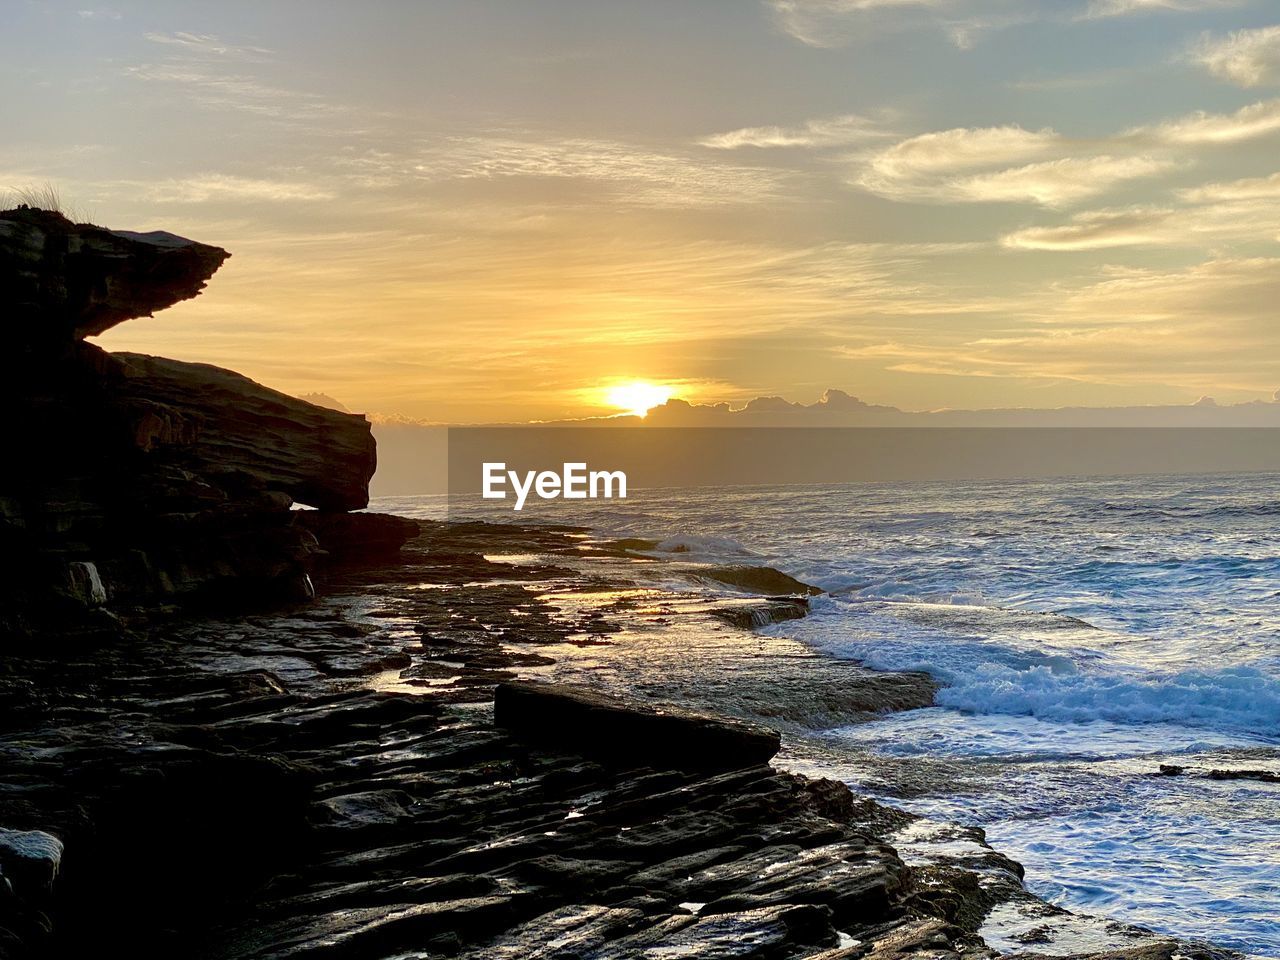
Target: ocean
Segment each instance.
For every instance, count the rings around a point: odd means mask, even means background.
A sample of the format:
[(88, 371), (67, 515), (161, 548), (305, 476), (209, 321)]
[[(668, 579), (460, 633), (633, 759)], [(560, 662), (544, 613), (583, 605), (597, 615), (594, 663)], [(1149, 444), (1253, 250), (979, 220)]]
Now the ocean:
[[(632, 491), (626, 502), (579, 502), (553, 519), (581, 522), (601, 534), (650, 538), (682, 559), (769, 565), (826, 590), (806, 618), (766, 627), (836, 658), (853, 658), (879, 670), (924, 670), (943, 684), (934, 707), (811, 731), (788, 756), (800, 772), (842, 777), (856, 790), (932, 819), (982, 827), (991, 845), (1025, 865), (1029, 889), (1062, 907), (1280, 958), (1280, 783), (1230, 776), (1230, 771), (1280, 769), (1280, 474), (1230, 474)], [(371, 508), (417, 516), (440, 516), (440, 498), (383, 498)], [(550, 517), (505, 511), (498, 518), (531, 521)], [(1161, 775), (1160, 766), (1186, 768), (1182, 775)]]

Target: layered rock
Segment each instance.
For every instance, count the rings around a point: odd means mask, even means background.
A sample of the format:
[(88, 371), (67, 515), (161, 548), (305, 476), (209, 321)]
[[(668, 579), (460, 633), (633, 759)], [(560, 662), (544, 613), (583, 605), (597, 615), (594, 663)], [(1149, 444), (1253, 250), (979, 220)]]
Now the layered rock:
[(25, 207), (0, 213), (0, 300), (8, 317), (5, 337), (33, 343), (52, 343), (99, 334), (128, 319), (151, 315), (156, 311), (197, 295), (229, 255), (228, 251), (163, 232), (140, 233), (73, 224), (59, 213)]
[(137, 234), (74, 224), (56, 213), (22, 209), (0, 213), (0, 293), (8, 351), (0, 359), (0, 398), (6, 410), (5, 454), (0, 460), (0, 627), (28, 632), (50, 622), (112, 621), (112, 616), (161, 603), (207, 599), (305, 599), (312, 590), (308, 573), (321, 550), (312, 524), (299, 522), (294, 503), (340, 512), (364, 508), (377, 460), (368, 421), (287, 396), (219, 367), (128, 353), (107, 353), (82, 338), (196, 295), (229, 254), (220, 249), (163, 233)]

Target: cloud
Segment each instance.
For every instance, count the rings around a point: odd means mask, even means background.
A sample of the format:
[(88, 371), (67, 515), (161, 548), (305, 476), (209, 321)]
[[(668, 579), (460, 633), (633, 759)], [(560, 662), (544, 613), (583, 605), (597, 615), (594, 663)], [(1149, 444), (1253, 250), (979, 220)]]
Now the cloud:
[(873, 193), (893, 200), (935, 202), (1025, 202), (1051, 207), (1065, 206), (1103, 194), (1121, 183), (1160, 175), (1190, 164), (1196, 159), (1185, 149), (1234, 144), (1280, 133), (1280, 98), (1254, 103), (1226, 115), (1200, 111), (1099, 139), (1085, 140), (1069, 138), (1048, 127), (1031, 131), (1018, 126), (952, 129), (913, 136), (885, 148), (850, 158), (856, 169), (851, 182)]
[(840, 46), (850, 38), (851, 20), (864, 20), (867, 16), (886, 11), (913, 12), (936, 10), (950, 6), (953, 0), (766, 0), (785, 32), (806, 45), (822, 48)]
[(1244, 88), (1280, 83), (1280, 25), (1236, 31), (1221, 39), (1205, 38), (1193, 53), (1193, 59), (1215, 76)]
[(1046, 371), (1059, 370), (1099, 380), (1145, 382), (1178, 380), (1187, 390), (1203, 393), (1227, 388), (1259, 390), (1276, 382), (1280, 364), (1274, 350), (1274, 304), (1280, 297), (1280, 260), (1273, 258), (1219, 258), (1174, 270), (1129, 270), (1066, 295), (1056, 290), (1040, 318), (1051, 327), (1000, 350), (1005, 359), (1035, 359)]
[(335, 195), (330, 191), (305, 183), (240, 177), (221, 174), (205, 174), (179, 179), (172, 179), (138, 185), (146, 199), (159, 203), (198, 203), (233, 200), (260, 202), (316, 201), (332, 199)]
[(1266, 177), (1240, 179), (1233, 181), (1207, 184), (1179, 192), (1179, 196), (1184, 200), (1195, 203), (1218, 202), (1226, 202), (1263, 199), (1280, 199), (1280, 172)]
[(1280, 297), (1280, 260), (1274, 258), (1211, 259), (1185, 268), (1158, 270), (1106, 270), (1100, 278), (1071, 289), (1052, 284), (1017, 304), (1018, 323), (995, 320), (977, 335), (960, 326), (951, 337), (927, 330), (922, 336), (903, 335), (837, 348), (842, 356), (906, 373), (1133, 387), (1139, 385), (1173, 386), (1188, 397), (1228, 390), (1269, 393), (1280, 374), (1280, 359), (1274, 351), (1274, 304)]
[(952, 129), (915, 136), (853, 159), (857, 169), (852, 182), (873, 193), (893, 200), (950, 203), (991, 202), (1032, 203), (1049, 207), (1067, 206), (1100, 195), (1125, 182), (1157, 176), (1190, 164), (1194, 159), (1184, 148), (1238, 143), (1280, 132), (1280, 103), (1279, 99), (1255, 103), (1229, 114), (1194, 113), (1097, 140), (1075, 140), (1048, 128), (1030, 131), (1018, 126)]
[(119, 11), (109, 10), (87, 9), (82, 9), (77, 11), (77, 15), (82, 19), (87, 20), (107, 20), (118, 21), (122, 19), (122, 15)]
[(1083, 16), (1084, 19), (1098, 19), (1156, 12), (1198, 12), (1238, 6), (1242, 0), (1091, 0)]
[(1229, 114), (1212, 114), (1200, 111), (1152, 126), (1134, 128), (1128, 135), (1136, 140), (1144, 138), (1171, 145), (1205, 145), (1237, 143), (1269, 135), (1280, 130), (1280, 99), (1272, 99), (1249, 105)]
[(942, 31), (959, 50), (971, 50), (983, 34), (1031, 22), (1065, 23), (1106, 19), (1152, 13), (1191, 13), (1238, 6), (1245, 0), (766, 0), (782, 29), (798, 41), (817, 48), (837, 47), (879, 32), (908, 29), (933, 29)]
[(1077, 251), (1103, 249), (1160, 242), (1168, 235), (1163, 229), (1176, 214), (1170, 209), (1133, 208), (1125, 210), (1104, 210), (1082, 213), (1073, 218), (1069, 224), (1059, 226), (1027, 228), (1005, 236), (1001, 241), (1002, 245), (1010, 249), (1056, 251)]
[(1231, 244), (1253, 244), (1280, 241), (1280, 175), (1209, 184), (1174, 192), (1182, 207), (1134, 207), (1096, 210), (1078, 213), (1065, 224), (1024, 228), (1005, 235), (1000, 242), (1007, 249), (1053, 251), (1095, 250), (1140, 245), (1173, 247), (1202, 246), (1218, 248)]
[(1013, 126), (988, 128), (963, 128), (915, 136), (864, 158), (855, 184), (889, 199), (940, 202), (1029, 202), (1051, 207), (1071, 204), (1103, 193), (1120, 183), (1163, 173), (1178, 165), (1171, 159), (1145, 155), (1129, 156), (1117, 155), (1061, 156), (1079, 151), (1082, 147), (1048, 128), (1033, 131)]
[(180, 88), (190, 100), (212, 109), (237, 111), (277, 119), (306, 119), (337, 113), (341, 109), (317, 96), (266, 83), (253, 76), (242, 74), (228, 74), (197, 64), (186, 65), (168, 63), (138, 65), (125, 68), (126, 75), (134, 79), (163, 87)]
[(709, 136), (698, 141), (700, 145), (715, 149), (730, 150), (746, 147), (762, 148), (803, 147), (809, 148), (847, 145), (891, 135), (874, 120), (857, 115), (844, 115), (830, 118), (810, 120), (799, 126), (788, 127), (776, 126), (748, 127)]
[(259, 46), (234, 44), (224, 41), (213, 35), (179, 32), (171, 33), (147, 32), (143, 37), (150, 42), (181, 48), (185, 53), (220, 58), (245, 59), (263, 59), (272, 55), (273, 51)]
[(1031, 202), (1050, 207), (1064, 206), (1105, 193), (1120, 183), (1164, 173), (1178, 165), (1174, 161), (1145, 156), (1131, 157), (1104, 156), (1069, 158), (1033, 164), (953, 181), (944, 189), (958, 199), (973, 202)]
[(919, 135), (902, 141), (872, 155), (867, 162), (870, 177), (888, 182), (906, 182), (940, 174), (945, 174), (1000, 164), (1041, 158), (1049, 154), (1063, 142), (1063, 138), (1050, 128), (1030, 132), (1018, 126), (982, 128), (959, 128)]
[(135, 64), (124, 68), (124, 75), (160, 88), (173, 88), (180, 96), (210, 109), (236, 111), (285, 121), (303, 121), (343, 112), (342, 108), (319, 96), (264, 80), (262, 75), (276, 68), (273, 51), (261, 46), (227, 41), (210, 34), (147, 32), (144, 39), (167, 50), (160, 62)]
[(667, 206), (708, 206), (732, 203), (754, 203), (783, 196), (784, 173), (759, 167), (706, 161), (706, 157), (652, 150), (612, 140), (573, 139), (561, 140), (495, 134), (445, 138), (415, 158), (394, 158), (383, 163), (384, 169), (422, 180), (495, 180), (505, 178), (524, 178), (572, 180), (615, 188), (615, 200), (629, 204)]

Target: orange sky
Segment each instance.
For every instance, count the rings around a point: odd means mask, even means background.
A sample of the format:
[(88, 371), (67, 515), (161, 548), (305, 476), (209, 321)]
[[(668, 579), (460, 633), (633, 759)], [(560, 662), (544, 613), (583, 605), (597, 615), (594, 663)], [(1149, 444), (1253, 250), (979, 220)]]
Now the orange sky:
[(289, 393), (325, 392), (353, 409), (438, 422), (544, 419), (615, 412), (607, 391), (619, 382), (651, 380), (690, 400), (742, 400), (765, 393), (812, 401), (828, 386), (904, 408), (1160, 403), (1267, 398), (1280, 383), (1274, 304), (1280, 301), (1280, 34), (1271, 4), (1214, 0), (709, 0), (700, 3), (540, 2), (124, 4), (87, 8), (81, 3), (24, 3), (7, 27), (0, 184), (52, 183), (87, 216), (110, 227), (171, 230), (233, 251), (202, 298), (109, 332), (102, 344), (230, 366)]

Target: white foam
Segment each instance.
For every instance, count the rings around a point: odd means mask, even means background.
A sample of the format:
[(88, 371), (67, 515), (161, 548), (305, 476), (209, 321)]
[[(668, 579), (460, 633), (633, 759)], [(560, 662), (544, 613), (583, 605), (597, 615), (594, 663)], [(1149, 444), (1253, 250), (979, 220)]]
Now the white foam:
[(1228, 731), (1280, 741), (1280, 679), (1254, 665), (1240, 664), (1214, 669), (1149, 668), (1130, 638), (1109, 635), (1071, 617), (959, 605), (850, 601), (827, 597), (815, 600), (810, 618), (769, 628), (800, 639), (841, 658), (856, 659), (879, 671), (926, 671), (944, 684), (935, 701), (938, 705), (976, 714), (1024, 715), (1068, 724), (1102, 720), (1131, 724), (1171, 723), (1189, 727)]

